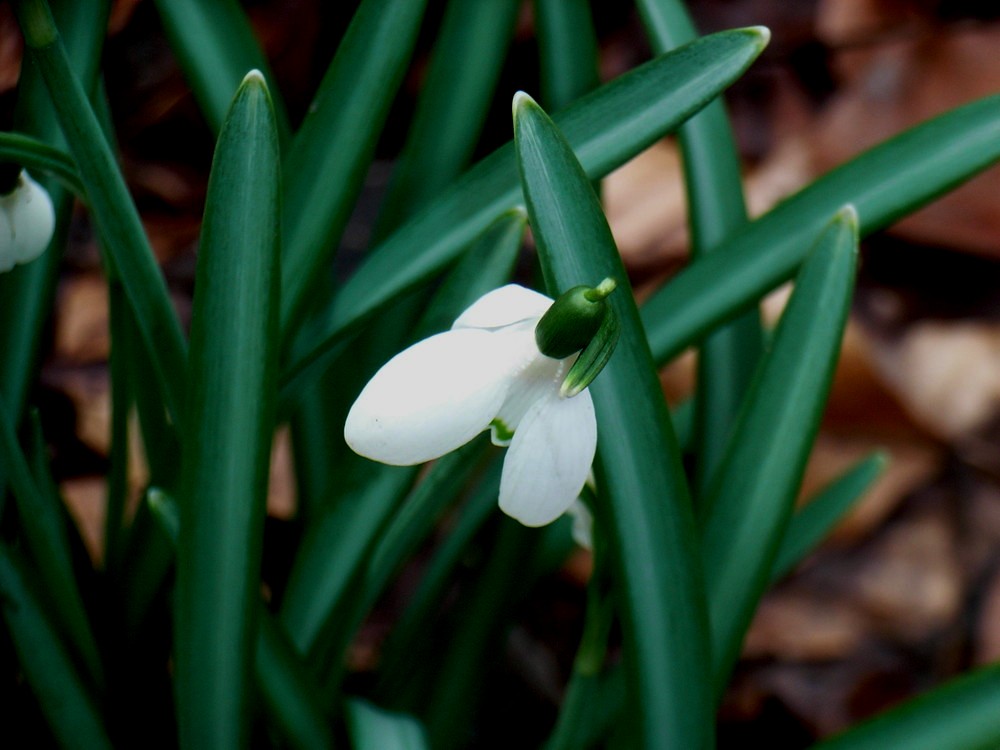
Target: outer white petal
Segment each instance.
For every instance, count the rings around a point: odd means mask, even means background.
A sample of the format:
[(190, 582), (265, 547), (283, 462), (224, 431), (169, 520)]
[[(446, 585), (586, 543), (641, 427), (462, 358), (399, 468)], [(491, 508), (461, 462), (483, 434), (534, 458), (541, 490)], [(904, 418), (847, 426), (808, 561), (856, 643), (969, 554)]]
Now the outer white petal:
[(537, 292), (516, 284), (509, 284), (490, 292), (481, 297), (462, 313), (454, 322), (452, 328), (498, 328), (527, 320), (537, 320), (546, 312), (553, 302), (551, 298)]
[(26, 173), (22, 171), (19, 185), (10, 197), (11, 202), (8, 213), (13, 231), (13, 253), (16, 263), (25, 263), (35, 259), (47, 248), (54, 230), (54, 209), (48, 193)]
[(572, 518), (572, 537), (578, 545), (588, 550), (593, 550), (593, 525), (594, 521), (593, 516), (589, 508), (578, 497), (570, 507), (566, 513)]
[(438, 457), (459, 447), (488, 427), (504, 399), (511, 379), (510, 369), (513, 365), (508, 337), (477, 329), (464, 329), (439, 334), (424, 340), (398, 354), (381, 368), (364, 388), (348, 414), (344, 433), (346, 442), (356, 453), (381, 462), (396, 465), (412, 465)]
[(597, 437), (596, 421), (591, 396), (586, 390), (574, 398), (560, 398), (556, 389), (547, 396), (538, 400), (524, 416), (514, 436), (504, 462), (500, 485), (499, 502), (501, 510), (527, 526), (541, 526), (553, 521), (568, 509), (576, 499), (586, 480), (595, 454)]

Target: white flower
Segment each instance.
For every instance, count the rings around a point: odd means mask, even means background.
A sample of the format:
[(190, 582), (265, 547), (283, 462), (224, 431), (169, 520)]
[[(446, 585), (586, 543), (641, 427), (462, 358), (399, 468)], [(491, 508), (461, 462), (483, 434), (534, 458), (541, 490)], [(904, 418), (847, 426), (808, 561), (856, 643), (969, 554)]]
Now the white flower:
[(54, 210), (47, 192), (22, 169), (16, 188), (9, 193), (0, 197), (0, 272), (8, 271), (15, 265), (29, 262), (40, 256), (50, 242), (54, 229)]
[(558, 360), (543, 355), (535, 342), (535, 326), (554, 300), (513, 283), (488, 293), (462, 313), (449, 331), (426, 338), (395, 356), (374, 375), (352, 407), (345, 423), (345, 439), (352, 449), (363, 456), (392, 465), (413, 465), (436, 458), (456, 449), (490, 427), (494, 444), (509, 445), (502, 472), (499, 496), (500, 509), (527, 526), (547, 525), (570, 508), (586, 481), (596, 450), (597, 430), (592, 400), (587, 389), (570, 398), (560, 395), (560, 386), (577, 355)]

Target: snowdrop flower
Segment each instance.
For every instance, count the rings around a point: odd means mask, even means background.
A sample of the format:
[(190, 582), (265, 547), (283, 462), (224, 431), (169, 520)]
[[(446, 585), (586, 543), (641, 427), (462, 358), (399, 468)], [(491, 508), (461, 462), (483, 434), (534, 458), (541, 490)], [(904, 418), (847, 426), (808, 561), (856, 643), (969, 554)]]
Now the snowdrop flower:
[(10, 193), (0, 196), (0, 272), (9, 271), (14, 265), (30, 262), (39, 256), (47, 247), (54, 231), (54, 210), (47, 192), (22, 169), (16, 186)]
[[(511, 283), (483, 296), (460, 315), (449, 331), (426, 338), (395, 356), (376, 373), (353, 404), (345, 423), (345, 440), (356, 453), (381, 462), (396, 465), (413, 465), (437, 458), (463, 445), (489, 427), (494, 444), (508, 446), (501, 477), (499, 500), (501, 510), (529, 527), (550, 523), (571, 507), (587, 479), (596, 450), (597, 432), (593, 403), (586, 387), (610, 356), (615, 341), (596, 335), (602, 319), (614, 317), (602, 300), (615, 286), (610, 280), (595, 289), (579, 287), (562, 296), (555, 305), (550, 297)], [(605, 343), (595, 365), (585, 367), (583, 376), (567, 378), (581, 351), (593, 340)], [(580, 322), (581, 315), (562, 301), (573, 293), (589, 295), (582, 305), (599, 311), (592, 320)], [(582, 363), (596, 359), (585, 354)]]

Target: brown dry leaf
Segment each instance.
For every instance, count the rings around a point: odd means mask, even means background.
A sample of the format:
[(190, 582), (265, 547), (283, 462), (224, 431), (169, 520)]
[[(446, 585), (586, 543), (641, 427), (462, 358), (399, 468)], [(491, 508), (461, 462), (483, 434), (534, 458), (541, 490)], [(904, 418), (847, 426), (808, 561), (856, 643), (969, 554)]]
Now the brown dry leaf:
[(106, 280), (98, 273), (87, 273), (70, 278), (60, 285), (58, 301), (55, 310), (55, 358), (78, 364), (87, 364), (106, 361), (110, 351), (108, 300), (108, 290)]
[[(879, 43), (844, 49), (835, 58), (844, 83), (829, 107), (804, 137), (811, 148), (814, 174), (819, 174), (904, 129), (957, 106), (1000, 90), (1000, 24), (941, 28), (909, 20), (905, 26), (898, 26)], [(992, 255), (1000, 254), (1000, 214), (996, 197), (1000, 192), (1000, 170), (994, 168), (895, 225), (891, 231), (914, 241)], [(834, 44), (848, 44), (857, 38), (850, 23), (821, 21), (821, 28)], [(866, 6), (886, 6), (886, 3), (854, 2)], [(885, 7), (875, 7), (873, 14), (883, 13)], [(825, 6), (843, 6), (843, 0)]]
[(865, 556), (853, 580), (858, 601), (882, 632), (907, 642), (919, 642), (942, 630), (955, 620), (962, 605), (965, 585), (961, 568), (958, 563), (954, 532), (942, 512), (919, 514), (892, 525)]
[(103, 558), (106, 505), (106, 481), (100, 477), (81, 477), (67, 480), (60, 484), (60, 490), (70, 514), (80, 532), (83, 541), (95, 567), (99, 566)]
[(109, 377), (106, 368), (75, 368), (57, 369), (53, 368), (45, 374), (47, 382), (70, 397), (77, 413), (76, 434), (83, 443), (103, 456), (108, 456), (110, 448), (111, 397)]
[(684, 193), (682, 168), (678, 149), (672, 141), (660, 141), (608, 175), (602, 182), (603, 202), (608, 221), (624, 262), (631, 272), (641, 275), (652, 270), (662, 271), (666, 266), (679, 263), (687, 254), (686, 202)]
[(842, 658), (857, 648), (867, 634), (867, 622), (852, 606), (836, 598), (813, 591), (788, 588), (765, 597), (756, 612), (743, 646), (743, 658), (772, 657), (791, 660), (829, 660)]
[(2, 4), (0, 8), (0, 93), (7, 92), (16, 86), (20, 73), (23, 44), (22, 37), (10, 4)]
[(898, 339), (872, 348), (872, 361), (881, 376), (917, 421), (933, 433), (948, 440), (958, 440), (982, 428), (995, 416), (1000, 405), (1000, 324), (971, 321), (948, 322), (925, 321), (913, 325)]
[(275, 433), (272, 445), (269, 479), (269, 488), (267, 502), (267, 511), (270, 516), (280, 519), (290, 519), (294, 517), (296, 510), (296, 500), (292, 449), (290, 429), (286, 427), (282, 427)]

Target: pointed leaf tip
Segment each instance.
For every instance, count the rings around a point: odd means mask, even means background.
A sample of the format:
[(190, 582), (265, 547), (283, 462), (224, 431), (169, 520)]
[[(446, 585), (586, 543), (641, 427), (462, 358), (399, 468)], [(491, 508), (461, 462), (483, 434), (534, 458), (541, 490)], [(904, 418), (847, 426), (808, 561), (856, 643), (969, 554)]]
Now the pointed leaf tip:
[(518, 110), (525, 106), (531, 105), (538, 106), (530, 95), (523, 91), (518, 90), (515, 94), (512, 101), (512, 112), (516, 117)]
[(244, 84), (252, 82), (257, 82), (266, 85), (265, 78), (259, 69), (251, 69), (245, 76), (242, 82)]
[(849, 203), (843, 206), (836, 215), (835, 220), (849, 225), (857, 233), (859, 224), (859, 218), (857, 209), (854, 205)]
[(746, 30), (759, 36), (761, 49), (765, 48), (769, 43), (771, 38), (771, 32), (769, 28), (762, 25), (750, 27)]

